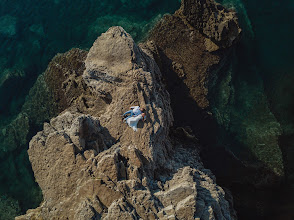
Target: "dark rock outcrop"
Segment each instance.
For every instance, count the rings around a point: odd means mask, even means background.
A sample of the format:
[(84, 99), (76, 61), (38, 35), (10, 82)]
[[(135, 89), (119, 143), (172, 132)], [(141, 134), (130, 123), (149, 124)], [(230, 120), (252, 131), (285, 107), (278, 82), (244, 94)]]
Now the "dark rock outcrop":
[[(252, 169), (261, 169), (270, 176), (264, 178), (264, 185), (272, 185), (277, 183), (280, 179), (273, 176), (283, 176), (283, 169), (282, 154), (278, 144), (278, 137), (281, 133), (281, 128), (274, 116), (270, 111), (266, 98), (256, 87), (262, 90), (262, 85), (249, 86), (244, 83), (237, 84), (238, 76), (232, 75), (233, 61), (235, 46), (241, 32), (235, 12), (226, 9), (222, 6), (210, 0), (202, 1), (182, 1), (181, 8), (173, 15), (166, 15), (155, 27), (148, 38), (153, 42), (153, 54), (163, 75), (167, 89), (171, 96), (171, 104), (174, 114), (176, 127), (189, 125), (200, 138), (203, 144), (213, 147), (218, 146), (224, 135), (220, 133), (224, 130), (236, 139), (234, 144), (243, 145), (236, 147), (241, 149), (243, 155), (237, 155), (243, 162), (238, 162), (240, 167), (253, 164)], [(262, 182), (259, 178), (254, 178), (257, 186)], [(242, 109), (237, 109), (238, 103), (242, 103)], [(267, 121), (266, 126), (261, 123)], [(238, 130), (241, 126), (244, 130)]]
[(221, 48), (226, 48), (232, 45), (238, 39), (241, 32), (238, 22), (237, 16), (235, 11), (229, 10), (212, 0), (183, 0), (179, 12), (180, 15), (184, 16), (188, 23), (198, 30), (206, 36)]
[[(215, 86), (223, 77), (220, 70), (230, 62), (230, 57), (233, 51), (233, 44), (239, 37), (241, 31), (237, 22), (237, 18), (235, 13), (224, 9), (213, 1), (208, 0), (206, 1), (182, 1), (181, 8), (172, 15), (166, 15), (154, 28), (150, 33), (149, 40), (153, 43), (152, 52), (159, 67), (163, 75), (164, 82), (171, 97), (171, 104), (175, 119), (175, 126), (182, 127), (188, 125), (194, 130), (204, 143), (214, 145), (213, 141), (216, 134), (217, 124), (215, 123), (210, 111), (211, 107), (211, 103), (210, 97), (214, 95)], [(224, 33), (216, 40), (213, 34), (204, 34), (203, 29), (210, 27), (210, 30), (219, 31), (214, 28), (223, 25), (220, 23), (232, 23), (236, 24), (239, 30), (235, 32), (229, 28), (228, 33), (234, 32), (235, 41), (230, 41), (228, 36)], [(215, 15), (215, 20), (208, 17)], [(198, 15), (196, 12), (206, 11)], [(216, 10), (218, 13), (211, 13)]]
[[(184, 0), (179, 10), (173, 15), (166, 15), (155, 27), (151, 33), (149, 39), (154, 42), (155, 47), (154, 54), (157, 62), (166, 80), (168, 87), (175, 91), (172, 87), (183, 91), (187, 90), (191, 98), (196, 101), (197, 105), (202, 109), (208, 109), (209, 105), (209, 90), (220, 75), (216, 74), (222, 68), (226, 61), (231, 50), (229, 47), (239, 38), (241, 31), (238, 25), (237, 18), (235, 12), (228, 11), (218, 4), (210, 0), (203, 1), (195, 0)], [(221, 50), (220, 47), (227, 48)], [(234, 23), (232, 27), (229, 24)]]
[[(220, 184), (233, 190), (233, 194), (237, 199), (235, 205), (245, 215), (258, 205), (264, 207), (269, 206), (264, 196), (270, 194), (268, 187), (279, 186), (283, 177), (284, 167), (282, 153), (279, 147), (278, 138), (281, 133), (281, 127), (269, 108), (268, 102), (265, 96), (262, 82), (251, 75), (247, 76), (247, 71), (235, 70), (234, 56), (237, 44), (241, 34), (236, 15), (233, 11), (225, 9), (214, 1), (204, 0), (183, 1), (180, 9), (172, 15), (166, 15), (153, 29), (149, 38), (153, 43), (153, 54), (163, 75), (163, 79), (171, 98), (171, 104), (173, 111), (175, 127), (191, 126), (193, 133), (202, 145), (202, 158), (217, 177)], [(247, 81), (243, 78), (251, 79)], [(256, 191), (260, 192), (257, 196)], [(258, 210), (259, 214), (263, 212)]]

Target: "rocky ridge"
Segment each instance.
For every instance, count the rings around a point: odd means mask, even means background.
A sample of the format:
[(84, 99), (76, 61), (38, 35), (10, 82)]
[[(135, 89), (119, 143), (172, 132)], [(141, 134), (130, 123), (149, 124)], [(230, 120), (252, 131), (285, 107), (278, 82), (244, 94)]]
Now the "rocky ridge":
[[(215, 178), (211, 172), (203, 167), (198, 154), (197, 145), (194, 140), (188, 139), (187, 143), (181, 143), (169, 137), (169, 129), (172, 124), (172, 112), (169, 102), (169, 96), (161, 82), (161, 74), (155, 62), (147, 48), (152, 47), (152, 43), (148, 43), (144, 46), (138, 47), (127, 33), (121, 27), (113, 27), (96, 40), (89, 52), (85, 63), (86, 69), (83, 76), (87, 84), (96, 96), (103, 98), (107, 104), (104, 112), (98, 118), (69, 110), (65, 111), (45, 125), (43, 131), (39, 132), (30, 142), (29, 154), (36, 179), (42, 189), (44, 201), (38, 209), (28, 211), (27, 215), (16, 218), (19, 219), (97, 219), (101, 218), (106, 219), (192, 219), (196, 218), (207, 219), (213, 218), (222, 219), (234, 219), (234, 213), (230, 204), (225, 198), (225, 193), (215, 182)], [(148, 118), (146, 123), (139, 126), (139, 131), (135, 133), (122, 122), (119, 115), (132, 104), (139, 104), (146, 107)]]
[[(50, 65), (45, 76), (46, 83), (50, 88), (60, 114), (44, 125), (43, 130), (32, 138), (28, 152), (36, 180), (41, 187), (44, 199), (40, 207), (28, 211), (26, 215), (17, 217), (16, 219), (170, 219), (236, 219), (230, 194), (217, 185), (215, 178), (211, 171), (204, 168), (199, 155), (199, 144), (189, 127), (172, 128), (174, 108), (170, 103), (170, 96), (164, 85), (165, 79), (160, 70), (166, 64), (161, 55), (168, 56), (168, 44), (165, 51), (160, 43), (160, 36), (172, 40), (187, 36), (190, 43), (199, 47), (199, 54), (189, 54), (189, 48), (181, 48), (177, 57), (180, 59), (191, 58), (186, 60), (187, 66), (174, 62), (168, 63), (184, 80), (189, 67), (193, 75), (192, 67), (187, 64), (193, 62), (193, 55), (203, 57), (207, 65), (202, 66), (203, 79), (193, 83), (201, 87), (194, 97), (199, 97), (197, 103), (204, 108), (208, 107), (206, 81), (212, 78), (204, 71), (212, 68), (222, 68), (222, 48), (231, 46), (238, 37), (240, 32), (234, 13), (225, 10), (213, 2), (208, 0), (208, 11), (218, 10), (219, 14), (215, 24), (223, 23), (211, 32), (207, 32), (205, 13), (203, 18), (198, 20), (204, 24), (199, 28), (192, 20), (194, 12), (187, 10), (187, 4), (203, 6), (204, 2), (198, 1), (183, 1), (181, 9), (172, 16), (166, 16), (154, 30), (158, 33), (158, 39), (153, 32), (149, 41), (138, 46), (134, 42), (131, 36), (120, 27), (112, 27), (95, 41), (88, 54), (84, 51), (75, 49), (63, 55), (59, 55)], [(139, 132), (134, 132), (121, 121), (120, 115), (132, 105), (144, 106), (148, 117), (146, 122), (139, 124)], [(175, 32), (169, 33), (173, 28), (166, 28), (171, 20)], [(231, 32), (231, 21), (235, 24)], [(86, 55), (85, 63), (81, 62)], [(178, 29), (183, 30), (177, 34)]]

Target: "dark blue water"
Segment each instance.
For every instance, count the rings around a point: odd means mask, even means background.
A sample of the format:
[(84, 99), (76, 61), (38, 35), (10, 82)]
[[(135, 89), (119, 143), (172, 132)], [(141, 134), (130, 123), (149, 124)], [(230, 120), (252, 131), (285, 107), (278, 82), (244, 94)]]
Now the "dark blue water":
[(52, 57), (58, 53), (66, 51), (73, 47), (78, 47), (84, 49), (90, 48), (96, 38), (110, 27), (116, 25), (121, 26), (132, 35), (136, 41), (142, 40), (153, 25), (166, 13), (172, 13), (179, 8), (180, 0), (144, 0), (140, 1), (130, 0), (44, 0), (35, 1), (31, 0), (0, 0), (0, 170), (0, 219), (11, 219), (30, 208), (38, 206), (42, 199), (41, 192), (34, 180), (27, 154), (28, 142), (32, 135), (30, 126), (32, 122), (30, 116), (19, 115), (29, 91), (38, 77), (45, 69)]

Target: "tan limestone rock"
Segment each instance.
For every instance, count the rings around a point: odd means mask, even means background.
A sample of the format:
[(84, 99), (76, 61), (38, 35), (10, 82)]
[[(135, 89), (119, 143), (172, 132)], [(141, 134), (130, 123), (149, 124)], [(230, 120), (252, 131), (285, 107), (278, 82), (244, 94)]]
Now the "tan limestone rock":
[[(98, 219), (191, 219), (195, 216), (201, 218), (216, 216), (220, 219), (235, 219), (229, 203), (224, 199), (225, 193), (216, 183), (214, 177), (209, 170), (205, 170), (199, 158), (198, 148), (195, 142), (195, 138), (188, 138), (185, 145), (175, 141), (170, 135), (170, 130), (173, 120), (169, 97), (161, 81), (162, 76), (148, 48), (151, 44), (137, 46), (131, 37), (120, 27), (113, 27), (96, 40), (85, 61), (86, 68), (83, 77), (91, 92), (105, 101), (104, 111), (99, 117), (78, 113), (71, 108), (63, 112), (49, 123), (45, 123), (43, 131), (39, 132), (30, 142), (29, 155), (34, 173), (44, 195), (44, 200), (41, 206), (18, 219), (29, 219), (35, 217), (42, 219), (75, 219), (79, 220)], [(144, 106), (148, 117), (147, 121), (139, 126), (138, 133), (134, 131), (121, 121), (120, 116), (130, 105), (138, 104)]]

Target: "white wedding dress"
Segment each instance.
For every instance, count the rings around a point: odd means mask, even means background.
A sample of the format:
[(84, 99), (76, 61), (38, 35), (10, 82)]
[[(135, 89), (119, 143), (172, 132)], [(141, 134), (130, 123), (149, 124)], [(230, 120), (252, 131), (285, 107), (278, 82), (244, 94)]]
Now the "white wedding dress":
[(127, 123), (135, 132), (137, 131), (137, 127), (138, 121), (143, 119), (143, 117), (141, 113), (140, 115), (139, 115), (132, 117), (128, 118), (126, 122), (127, 122)]

